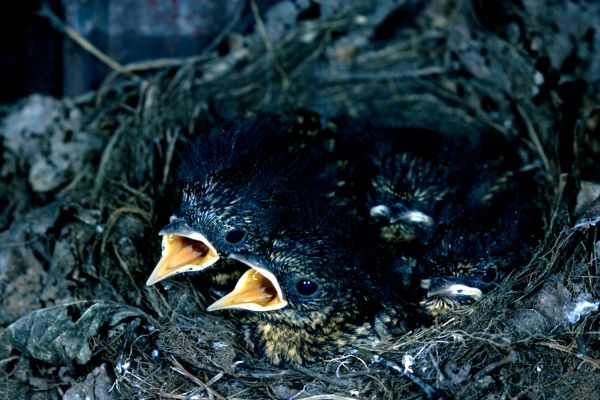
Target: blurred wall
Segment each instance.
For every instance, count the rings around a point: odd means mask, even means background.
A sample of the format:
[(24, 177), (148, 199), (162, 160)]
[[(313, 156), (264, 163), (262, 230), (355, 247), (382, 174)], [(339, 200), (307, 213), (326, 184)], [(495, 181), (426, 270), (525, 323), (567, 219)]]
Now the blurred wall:
[[(215, 37), (226, 24), (240, 0), (62, 0), (66, 22), (115, 60), (122, 64), (156, 58), (190, 56), (198, 53)], [(108, 71), (106, 67), (82, 50), (75, 43), (67, 41), (64, 48), (64, 94), (75, 95), (96, 88)]]
[(31, 93), (42, 93), (57, 96), (75, 96), (97, 88), (110, 70), (76, 44), (54, 29), (45, 18), (38, 16), (37, 12), (42, 5), (48, 6), (54, 13), (113, 59), (122, 64), (162, 57), (182, 57), (197, 54), (223, 29), (240, 6), (247, 6), (245, 0), (23, 0), (2, 2), (0, 6), (0, 89), (0, 103), (10, 103)]

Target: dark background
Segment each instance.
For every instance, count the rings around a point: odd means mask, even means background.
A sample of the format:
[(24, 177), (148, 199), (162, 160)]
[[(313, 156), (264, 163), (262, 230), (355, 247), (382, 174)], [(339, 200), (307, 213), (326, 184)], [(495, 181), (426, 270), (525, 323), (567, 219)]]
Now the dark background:
[[(36, 92), (58, 96), (63, 94), (61, 65), (62, 53), (62, 35), (51, 27), (49, 23), (35, 14), (35, 10), (39, 9), (41, 0), (25, 0), (20, 2), (4, 2), (1, 7), (0, 16), (0, 88), (0, 103), (9, 103), (30, 93)], [(60, 0), (51, 0), (47, 3), (57, 15), (62, 15), (62, 6)]]

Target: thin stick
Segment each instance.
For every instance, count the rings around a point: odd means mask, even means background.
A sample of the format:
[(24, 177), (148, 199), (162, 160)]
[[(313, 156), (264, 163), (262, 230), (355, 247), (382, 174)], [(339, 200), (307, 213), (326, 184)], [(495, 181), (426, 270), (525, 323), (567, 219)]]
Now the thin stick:
[(48, 19), (49, 21), (56, 29), (65, 34), (72, 40), (86, 51), (113, 70), (135, 81), (139, 81), (141, 78), (137, 75), (129, 71), (116, 61), (100, 50), (73, 28), (67, 25), (62, 21), (52, 12), (47, 4), (43, 3), (42, 8), (37, 12), (40, 16)]
[(561, 345), (549, 342), (542, 342), (536, 344), (538, 345), (546, 347), (560, 351), (571, 355), (576, 357), (587, 363), (591, 364), (595, 368), (600, 369), (600, 360), (589, 357), (582, 354), (576, 353)]
[(18, 356), (13, 356), (0, 360), (0, 365), (11, 362), (12, 361), (19, 358)]
[(251, 9), (256, 22), (260, 36), (267, 51), (271, 56), (273, 60), (274, 65), (278, 72), (281, 78), (283, 91), (286, 91), (289, 86), (289, 80), (285, 71), (283, 67), (279, 62), (272, 44), (268, 37), (266, 29), (258, 8), (254, 0), (250, 0)]
[(546, 171), (551, 171), (550, 163), (543, 146), (535, 129), (531, 121), (527, 115), (524, 109), (518, 103), (516, 105), (517, 110), (524, 122), (529, 135), (531, 140), (533, 144), (533, 148), (536, 150), (544, 165)]
[(223, 29), (211, 41), (203, 50), (203, 53), (208, 53), (215, 49), (223, 39), (229, 35), (233, 30), (238, 23), (243, 14), (243, 12), (246, 6), (246, 0), (241, 0), (237, 4), (232, 16), (229, 21)]
[(515, 363), (517, 356), (516, 352), (512, 351), (510, 353), (499, 361), (493, 362), (485, 367), (476, 374), (475, 373), (474, 379), (479, 382), (485, 376), (489, 374), (495, 370), (505, 365)]
[(171, 361), (174, 366), (171, 367), (171, 369), (189, 378), (195, 383), (205, 389), (211, 397), (213, 396), (221, 400), (225, 400), (225, 398), (221, 395), (216, 392), (206, 384), (189, 372), (175, 359), (171, 357)]
[(120, 126), (116, 131), (110, 138), (108, 142), (103, 151), (100, 161), (97, 173), (95, 179), (94, 186), (92, 190), (92, 197), (97, 198), (99, 192), (103, 185), (106, 172), (110, 161), (110, 157), (112, 153), (115, 148), (118, 141), (125, 130), (125, 126)]

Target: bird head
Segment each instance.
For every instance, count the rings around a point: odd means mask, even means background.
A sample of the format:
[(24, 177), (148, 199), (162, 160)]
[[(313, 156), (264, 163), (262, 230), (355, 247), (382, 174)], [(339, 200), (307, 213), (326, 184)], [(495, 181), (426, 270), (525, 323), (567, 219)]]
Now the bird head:
[(428, 290), (425, 298), (420, 304), (425, 309), (426, 313), (433, 317), (439, 316), (459, 307), (469, 305), (480, 300), (483, 296), (483, 291), (475, 284), (466, 284), (463, 280), (429, 279), (421, 280), (421, 287)]
[[(352, 266), (338, 264), (344, 256), (336, 254), (335, 246), (325, 238), (301, 234), (281, 233), (261, 255), (245, 256), (237, 254), (231, 256), (250, 267), (232, 292), (209, 307), (210, 311), (222, 309), (243, 309), (260, 312), (280, 310), (298, 315), (302, 314), (329, 313), (348, 304), (353, 296), (352, 288), (346, 284), (352, 274)], [(258, 317), (267, 319), (280, 317), (272, 313), (260, 313)], [(256, 298), (245, 296), (249, 293), (257, 294)], [(348, 267), (345, 272), (344, 267)]]
[(184, 188), (181, 209), (172, 216), (169, 224), (161, 230), (163, 251), (162, 256), (146, 284), (151, 285), (174, 275), (187, 272), (201, 271), (216, 263), (220, 258), (229, 257), (233, 254), (253, 254), (262, 246), (269, 235), (270, 226), (276, 221), (272, 212), (274, 197), (264, 186), (257, 187), (250, 176), (243, 171), (228, 169), (216, 172), (188, 183)]
[(379, 235), (384, 241), (393, 245), (414, 242), (425, 243), (434, 229), (436, 208), (448, 196), (449, 190), (445, 169), (418, 156), (407, 153), (386, 153), (374, 159), (376, 174), (372, 180), (368, 203), (369, 215), (374, 224), (379, 230)]
[(466, 231), (458, 227), (439, 230), (435, 243), (424, 257), (422, 269), (428, 274), (420, 283), (421, 288), (426, 291), (425, 299), (421, 303), (429, 315), (434, 316), (441, 315), (455, 308), (481, 300), (483, 294), (497, 285), (500, 275), (510, 267), (511, 260), (509, 250), (505, 248), (506, 256), (494, 249), (500, 246), (495, 237), (496, 232), (481, 233)]
[(318, 174), (320, 164), (308, 161), (317, 155), (299, 145), (297, 138), (286, 133), (281, 126), (260, 123), (228, 132), (215, 132), (189, 151), (181, 172), (184, 184), (181, 208), (171, 218), (170, 223), (160, 233), (163, 237), (163, 254), (146, 285), (151, 285), (176, 274), (193, 271), (201, 271), (216, 263), (219, 259), (233, 255), (247, 256), (256, 253), (269, 239), (275, 226), (285, 226), (286, 221), (294, 219), (297, 208), (304, 208), (309, 198), (322, 196), (330, 184), (328, 175)]

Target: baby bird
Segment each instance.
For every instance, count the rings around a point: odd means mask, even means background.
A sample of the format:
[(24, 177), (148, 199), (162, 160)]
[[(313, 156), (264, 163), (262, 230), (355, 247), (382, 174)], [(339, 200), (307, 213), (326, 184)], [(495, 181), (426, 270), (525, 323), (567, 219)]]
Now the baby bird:
[(184, 166), (184, 184), (181, 208), (171, 217), (170, 222), (160, 233), (163, 237), (163, 255), (146, 284), (151, 285), (174, 275), (191, 271), (201, 271), (216, 263), (219, 259), (233, 255), (252, 255), (268, 241), (274, 227), (293, 217), (295, 212), (306, 199), (321, 195), (320, 183), (325, 181), (311, 170), (312, 165), (308, 160), (312, 155), (309, 150), (301, 151), (293, 135), (280, 126), (270, 123), (259, 123), (230, 132), (213, 132), (208, 138), (206, 144), (195, 149), (187, 158), (187, 162)]
[[(384, 302), (415, 301), (420, 295), (419, 283), (415, 279), (415, 268), (418, 260), (427, 246), (444, 210), (453, 199), (456, 190), (445, 165), (435, 165), (431, 160), (413, 153), (388, 151), (372, 157), (372, 177), (366, 205), (367, 213), (366, 221), (372, 248), (377, 258), (377, 267), (369, 272), (374, 278), (377, 287), (383, 287), (386, 293)], [(391, 291), (384, 288), (392, 281), (394, 287)]]
[(500, 173), (482, 174), (479, 183), (474, 185), (466, 194), (463, 202), (454, 209), (455, 218), (448, 218), (439, 225), (419, 266), (416, 275), (420, 277), (420, 285), (426, 292), (421, 304), (426, 313), (434, 317), (445, 313), (460, 306), (471, 304), (481, 299), (485, 293), (497, 285), (499, 280), (514, 268), (525, 263), (531, 255), (533, 248), (541, 238), (545, 205), (542, 199), (542, 191), (536, 176), (530, 172), (516, 172), (507, 171)]
[(372, 330), (372, 319), (374, 307), (370, 302), (366, 292), (356, 283), (359, 276), (356, 262), (349, 248), (319, 232), (282, 231), (267, 249), (257, 256), (234, 256), (239, 260), (252, 267), (239, 280), (234, 290), (208, 307), (209, 312), (224, 309), (238, 309), (251, 311), (241, 319), (244, 336), (249, 345), (259, 354), (274, 364), (286, 364), (299, 365), (311, 363), (343, 352), (354, 346), (377, 343), (377, 337)]
[(540, 174), (535, 166), (523, 167), (514, 143), (496, 138), (485, 144), (463, 146), (459, 143), (439, 141), (421, 151), (415, 144), (420, 141), (414, 134), (409, 142), (381, 139), (373, 142), (384, 143), (383, 150), (374, 150), (371, 157), (371, 189), (366, 202), (373, 236), (379, 236), (379, 244), (374, 245), (381, 255), (376, 268), (369, 272), (377, 281), (384, 298), (396, 300), (383, 304), (393, 304), (404, 300), (411, 304), (418, 304), (421, 311), (431, 316), (436, 316), (462, 305), (470, 304), (478, 300), (512, 269), (524, 263), (541, 237), (545, 205), (541, 193)]

